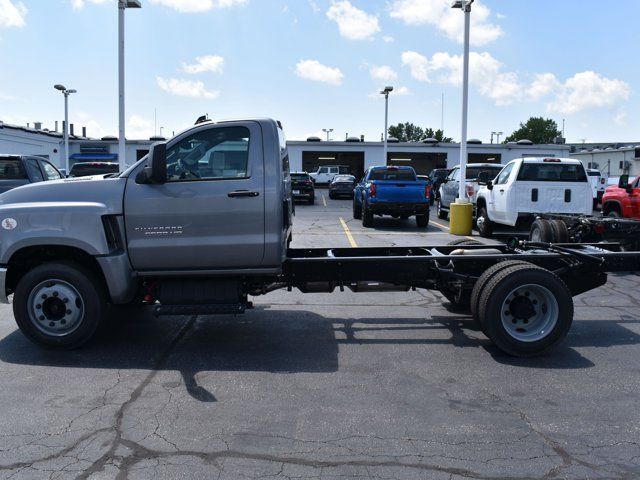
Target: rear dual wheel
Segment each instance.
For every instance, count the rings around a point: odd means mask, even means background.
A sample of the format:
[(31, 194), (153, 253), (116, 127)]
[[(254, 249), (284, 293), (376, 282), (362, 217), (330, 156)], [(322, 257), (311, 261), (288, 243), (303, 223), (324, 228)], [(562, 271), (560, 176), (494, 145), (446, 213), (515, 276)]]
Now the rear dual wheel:
[(557, 346), (566, 336), (573, 320), (573, 303), (570, 291), (564, 282), (552, 272), (525, 262), (520, 262), (516, 265), (496, 264), (490, 280), (479, 279), (476, 285), (479, 291), (472, 295), (472, 302), (477, 301), (475, 316), (478, 320), (482, 330), (501, 350), (510, 355), (521, 357), (528, 357), (544, 354)]
[(529, 237), (531, 241), (535, 242), (552, 243), (568, 243), (570, 240), (568, 229), (564, 221), (558, 219), (546, 220), (548, 219), (537, 218), (532, 224)]

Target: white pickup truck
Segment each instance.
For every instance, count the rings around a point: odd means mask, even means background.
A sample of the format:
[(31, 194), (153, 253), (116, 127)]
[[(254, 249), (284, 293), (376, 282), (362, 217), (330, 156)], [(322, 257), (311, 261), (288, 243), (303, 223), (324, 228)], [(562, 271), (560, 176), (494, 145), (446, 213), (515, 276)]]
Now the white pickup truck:
[(592, 190), (583, 164), (577, 160), (558, 158), (525, 158), (514, 160), (508, 163), (492, 181), (484, 174), (480, 180), (481, 187), (478, 193), (476, 202), (477, 214), (477, 227), (481, 236), (490, 237), (496, 224), (528, 230), (536, 214), (577, 214), (590, 215), (592, 211)]

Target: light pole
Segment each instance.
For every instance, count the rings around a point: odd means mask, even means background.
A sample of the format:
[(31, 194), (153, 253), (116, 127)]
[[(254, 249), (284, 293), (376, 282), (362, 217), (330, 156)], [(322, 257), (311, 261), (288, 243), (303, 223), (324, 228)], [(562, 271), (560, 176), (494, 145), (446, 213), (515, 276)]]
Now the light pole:
[(118, 157), (120, 172), (126, 168), (125, 120), (125, 25), (125, 8), (141, 8), (140, 0), (118, 0), (118, 57), (119, 63), (118, 67), (119, 81), (119, 124), (118, 147)]
[(327, 137), (327, 142), (330, 141), (330, 133), (334, 131), (335, 130), (331, 128), (329, 129), (321, 129), (326, 133)]
[(69, 169), (69, 138), (68, 133), (69, 129), (68, 114), (68, 98), (70, 94), (77, 93), (76, 89), (68, 89), (64, 86), (60, 84), (53, 85), (56, 90), (63, 92), (64, 97), (64, 102), (65, 118), (63, 131), (64, 143), (64, 155), (62, 165), (68, 175)]
[(383, 149), (384, 161), (384, 165), (388, 164), (387, 163), (387, 153), (388, 145), (387, 141), (388, 137), (388, 102), (389, 94), (394, 90), (393, 86), (387, 86), (379, 93), (385, 96), (385, 121)]
[(464, 44), (463, 69), (462, 123), (461, 128), (460, 159), (460, 177), (458, 198), (455, 204), (451, 205), (450, 212), (450, 233), (460, 235), (470, 235), (472, 231), (472, 222), (473, 208), (468, 199), (466, 193), (467, 137), (468, 86), (469, 82), (469, 52), (470, 20), (471, 6), (474, 0), (457, 0), (452, 4), (452, 8), (460, 8), (464, 13)]

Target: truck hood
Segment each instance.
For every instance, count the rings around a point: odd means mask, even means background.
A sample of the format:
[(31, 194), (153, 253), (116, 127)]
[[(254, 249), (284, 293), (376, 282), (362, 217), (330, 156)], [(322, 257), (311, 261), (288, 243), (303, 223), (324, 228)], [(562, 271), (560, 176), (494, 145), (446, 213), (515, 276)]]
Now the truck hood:
[(29, 203), (71, 203), (86, 202), (104, 205), (111, 214), (121, 214), (122, 210), (124, 190), (127, 178), (105, 178), (101, 175), (87, 177), (80, 177), (34, 183), (18, 187), (0, 194), (0, 208), (4, 209), (13, 205), (23, 205)]

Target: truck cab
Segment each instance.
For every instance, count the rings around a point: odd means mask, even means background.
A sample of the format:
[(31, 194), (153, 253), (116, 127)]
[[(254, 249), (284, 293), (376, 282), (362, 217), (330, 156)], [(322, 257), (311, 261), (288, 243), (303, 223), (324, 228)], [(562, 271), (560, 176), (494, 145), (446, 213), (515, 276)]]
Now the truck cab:
[(630, 183), (628, 174), (620, 177), (619, 184), (607, 188), (602, 198), (602, 212), (604, 216), (640, 219), (640, 176), (635, 178)]

